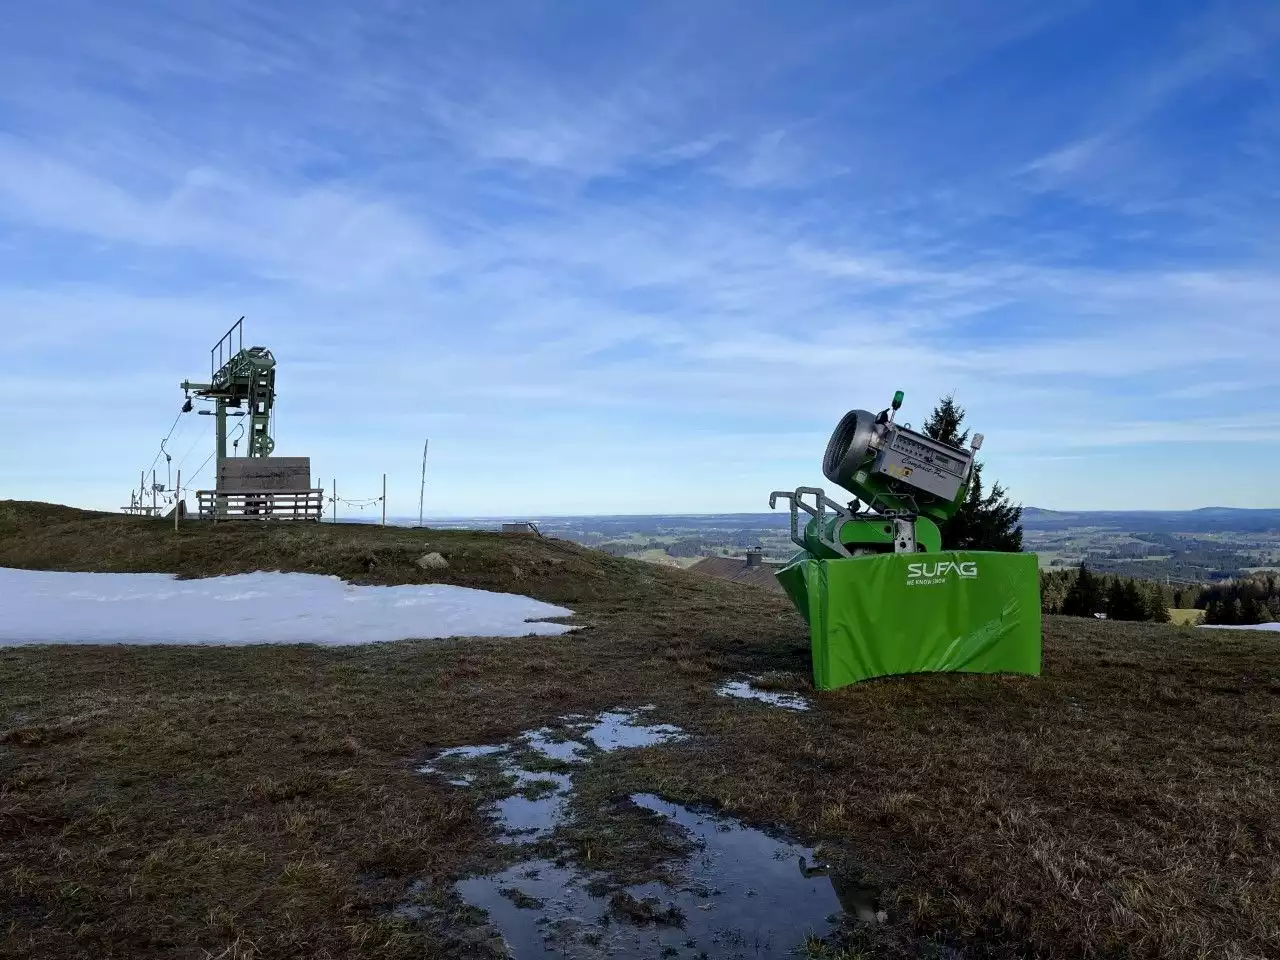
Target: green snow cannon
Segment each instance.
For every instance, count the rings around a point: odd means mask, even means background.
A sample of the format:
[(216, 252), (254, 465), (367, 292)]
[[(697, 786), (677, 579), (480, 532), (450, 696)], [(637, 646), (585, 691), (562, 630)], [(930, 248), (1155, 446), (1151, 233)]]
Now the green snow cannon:
[(803, 549), (776, 576), (810, 626), (815, 687), (825, 691), (877, 676), (932, 671), (1003, 672), (1040, 675), (1041, 625), (1038, 564), (1033, 554), (943, 550), (939, 524), (954, 516), (965, 501), (982, 435), (976, 433), (968, 450), (950, 445), (893, 422), (904, 396), (898, 390), (890, 406), (877, 415), (864, 410), (849, 411), (835, 429), (822, 460), (825, 477), (856, 496), (844, 507), (813, 486), (770, 494), (771, 510), (782, 499), (790, 502), (791, 539)]

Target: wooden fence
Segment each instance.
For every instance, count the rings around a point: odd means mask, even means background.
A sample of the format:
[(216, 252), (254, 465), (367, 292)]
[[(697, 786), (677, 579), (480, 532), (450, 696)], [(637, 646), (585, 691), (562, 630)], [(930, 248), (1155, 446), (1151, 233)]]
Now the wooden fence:
[(200, 490), (196, 492), (199, 508), (198, 515), (201, 520), (283, 520), (320, 521), (324, 511), (324, 489), (308, 489), (289, 491), (251, 491), (235, 492)]

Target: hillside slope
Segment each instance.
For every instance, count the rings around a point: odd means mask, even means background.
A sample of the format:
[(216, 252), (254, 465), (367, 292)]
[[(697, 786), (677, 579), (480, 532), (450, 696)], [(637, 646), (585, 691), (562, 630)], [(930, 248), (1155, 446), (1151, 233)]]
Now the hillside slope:
[[(451, 883), (504, 855), (474, 795), (415, 771), (438, 748), (498, 742), (566, 715), (648, 704), (689, 739), (603, 759), (578, 775), (580, 799), (558, 855), (606, 874), (661, 854), (616, 833), (607, 814), (637, 791), (721, 809), (749, 822), (789, 830), (882, 891), (888, 923), (846, 927), (842, 943), (869, 956), (938, 956), (942, 944), (975, 956), (1264, 957), (1280, 942), (1280, 651), (1274, 635), (1048, 618), (1043, 678), (937, 675), (886, 679), (820, 695), (809, 688), (806, 627), (783, 598), (760, 590), (606, 556), (555, 539), (357, 526), (171, 526), (152, 520), (9, 502), (0, 504), (0, 565), (61, 569), (174, 571), (186, 576), (271, 569), (338, 574), (364, 583), (447, 582), (523, 593), (574, 608), (583, 629), (561, 637), (406, 642), (359, 647), (38, 647), (0, 649), (0, 957), (346, 957), (477, 956)], [(746, 672), (811, 696), (815, 709), (798, 713), (713, 695), (718, 682)], [(411, 917), (394, 909), (411, 890), (428, 891), (440, 911)], [(433, 549), (450, 559), (445, 571), (422, 570), (413, 560)]]
[[(534, 534), (504, 534), (455, 530), (442, 531), (352, 523), (204, 523), (188, 520), (175, 531), (169, 521), (21, 501), (0, 501), (0, 566), (36, 569), (114, 572), (166, 572), (189, 578), (267, 570), (335, 575), (357, 584), (441, 583), (521, 593), (552, 603), (576, 603), (625, 590), (645, 592), (687, 586), (687, 580), (665, 577), (663, 569), (594, 552), (567, 541), (541, 538)], [(442, 569), (423, 568), (415, 562), (430, 551), (445, 555), (449, 565)]]

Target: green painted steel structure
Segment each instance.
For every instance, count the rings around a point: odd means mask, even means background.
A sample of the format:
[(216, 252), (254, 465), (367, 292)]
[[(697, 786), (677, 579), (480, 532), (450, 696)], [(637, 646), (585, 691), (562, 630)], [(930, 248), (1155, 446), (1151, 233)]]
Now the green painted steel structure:
[(771, 493), (770, 506), (789, 500), (792, 538), (803, 549), (776, 576), (809, 625), (816, 688), (829, 689), (877, 676), (928, 671), (1040, 673), (1041, 625), (1038, 570), (1035, 555), (980, 552), (943, 552), (940, 527), (965, 503), (973, 473), (973, 458), (983, 439), (977, 434), (969, 450), (945, 444), (893, 422), (904, 396), (900, 390), (889, 407), (877, 415), (861, 410), (850, 411), (836, 427), (823, 458), (826, 477), (856, 495), (851, 503), (841, 506), (816, 487)]
[(209, 383), (202, 383), (185, 380), (180, 384), (186, 398), (185, 410), (190, 411), (192, 397), (214, 401), (216, 422), (216, 452), (219, 462), (227, 457), (227, 429), (228, 409), (243, 409), (248, 418), (246, 455), (252, 457), (268, 457), (274, 448), (274, 441), (270, 434), (272, 412), (275, 399), (275, 359), (269, 350), (260, 346), (243, 347), (243, 317), (241, 317), (211, 349), (211, 371)]

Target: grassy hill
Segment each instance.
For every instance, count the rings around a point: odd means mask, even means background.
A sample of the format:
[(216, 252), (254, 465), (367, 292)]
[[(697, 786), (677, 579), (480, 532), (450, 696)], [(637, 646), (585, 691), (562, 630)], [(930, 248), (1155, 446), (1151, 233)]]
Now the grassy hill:
[[(690, 740), (608, 757), (585, 772), (571, 855), (607, 872), (646, 852), (620, 846), (597, 814), (612, 799), (640, 790), (719, 809), (835, 850), (886, 893), (889, 923), (846, 930), (847, 956), (917, 956), (944, 942), (971, 956), (1264, 957), (1280, 942), (1280, 650), (1274, 635), (1047, 618), (1043, 678), (943, 675), (886, 679), (823, 695), (809, 689), (806, 627), (781, 596), (531, 536), (335, 525), (168, 525), (154, 520), (0, 501), (0, 565), (69, 570), (171, 571), (187, 577), (265, 569), (326, 573), (369, 584), (445, 582), (526, 594), (573, 608), (583, 629), (561, 637), (416, 641), (358, 647), (0, 647), (0, 957), (367, 957), (476, 956), (476, 945), (457, 938), (458, 916), (407, 919), (391, 909), (420, 880), (446, 903), (451, 881), (500, 855), (490, 826), (470, 794), (414, 773), (426, 754), (443, 746), (496, 742), (565, 714), (652, 703), (657, 717), (690, 732)], [(796, 714), (711, 695), (718, 681), (745, 671), (814, 696), (815, 710)], [(428, 550), (443, 553), (449, 568), (424, 571), (413, 562)]]

